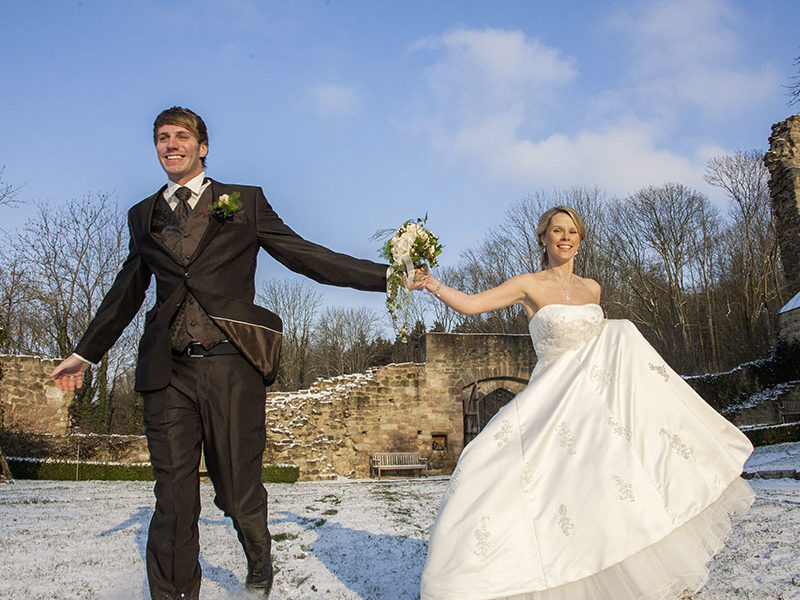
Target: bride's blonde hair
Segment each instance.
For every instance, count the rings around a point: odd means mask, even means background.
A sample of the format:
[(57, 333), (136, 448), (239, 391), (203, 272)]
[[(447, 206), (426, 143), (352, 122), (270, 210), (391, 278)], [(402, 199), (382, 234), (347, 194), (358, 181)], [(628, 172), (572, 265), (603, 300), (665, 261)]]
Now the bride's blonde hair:
[(585, 225), (581, 216), (575, 209), (567, 206), (556, 206), (547, 210), (540, 218), (535, 231), (539, 247), (542, 254), (542, 265), (545, 269), (548, 265), (548, 259), (545, 246), (541, 238), (546, 232), (554, 216), (559, 213), (567, 214), (573, 221), (578, 231), (581, 241), (585, 239), (586, 235)]

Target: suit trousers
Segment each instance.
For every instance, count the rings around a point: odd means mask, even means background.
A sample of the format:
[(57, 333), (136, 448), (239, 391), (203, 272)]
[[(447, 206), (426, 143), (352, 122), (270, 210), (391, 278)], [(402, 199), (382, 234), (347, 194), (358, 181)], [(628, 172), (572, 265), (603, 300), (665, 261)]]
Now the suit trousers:
[(152, 598), (198, 598), (201, 578), (198, 520), (200, 513), (199, 468), (202, 447), (208, 472), (215, 489), (215, 504), (231, 518), (245, 553), (249, 568), (258, 569), (270, 559), (271, 539), (267, 522), (267, 493), (261, 482), (262, 458), (265, 446), (265, 387), (262, 377), (240, 354), (199, 357), (173, 356), (171, 381), (167, 388), (143, 394), (144, 423), (155, 479), (155, 511), (150, 523), (146, 554), (148, 580)]

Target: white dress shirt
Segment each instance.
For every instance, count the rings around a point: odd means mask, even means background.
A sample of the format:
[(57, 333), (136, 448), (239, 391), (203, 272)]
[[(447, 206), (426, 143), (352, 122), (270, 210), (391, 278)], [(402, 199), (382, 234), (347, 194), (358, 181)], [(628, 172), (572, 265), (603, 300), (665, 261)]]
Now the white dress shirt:
[(175, 196), (175, 192), (181, 187), (186, 187), (190, 189), (192, 194), (188, 201), (190, 208), (194, 209), (201, 195), (210, 184), (210, 181), (205, 181), (205, 174), (202, 170), (198, 175), (189, 181), (182, 185), (169, 180), (166, 188), (163, 193), (164, 198), (167, 202), (172, 210), (174, 211), (179, 201)]

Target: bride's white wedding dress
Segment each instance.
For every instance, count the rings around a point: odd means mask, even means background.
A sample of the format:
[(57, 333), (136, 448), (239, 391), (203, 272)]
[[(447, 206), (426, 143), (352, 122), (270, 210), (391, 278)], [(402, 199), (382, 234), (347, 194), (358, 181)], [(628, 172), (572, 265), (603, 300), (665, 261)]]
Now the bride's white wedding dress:
[(745, 436), (707, 404), (662, 359), (628, 320), (606, 320), (598, 304), (543, 306), (529, 323), (538, 362), (527, 387), (498, 413), (464, 450), (452, 477), (431, 536), (421, 587), (421, 600), (512, 600), (657, 599), (676, 598), (684, 589), (697, 590), (707, 579), (706, 563), (722, 545), (730, 530), (729, 513), (746, 509), (752, 501), (752, 490), (739, 474), (753, 447)]

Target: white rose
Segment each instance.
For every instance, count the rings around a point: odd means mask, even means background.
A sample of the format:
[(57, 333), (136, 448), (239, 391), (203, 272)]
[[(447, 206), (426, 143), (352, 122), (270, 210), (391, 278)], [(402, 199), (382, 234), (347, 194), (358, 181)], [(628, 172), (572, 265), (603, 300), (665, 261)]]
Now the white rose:
[(403, 237), (396, 241), (392, 246), (392, 254), (395, 259), (403, 255), (408, 254), (411, 248), (413, 241), (410, 241), (404, 237)]
[(219, 204), (222, 205), (228, 205), (230, 199), (228, 194), (224, 194), (219, 197)]
[(410, 246), (413, 245), (414, 242), (416, 238), (417, 237), (415, 232), (411, 231), (407, 231), (401, 236), (401, 240), (402, 240)]

